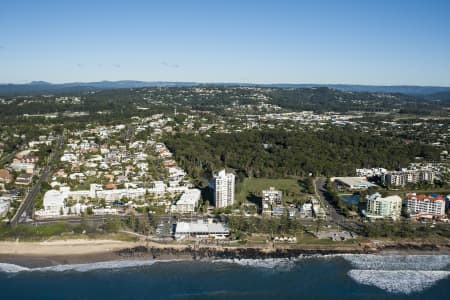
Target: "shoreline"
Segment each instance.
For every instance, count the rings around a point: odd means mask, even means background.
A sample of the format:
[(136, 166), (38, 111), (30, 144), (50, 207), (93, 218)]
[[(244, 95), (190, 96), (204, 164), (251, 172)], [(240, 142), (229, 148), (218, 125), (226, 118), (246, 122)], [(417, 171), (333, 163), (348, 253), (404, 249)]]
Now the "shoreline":
[(111, 240), (59, 240), (48, 242), (0, 242), (0, 263), (14, 264), (30, 268), (34, 268), (72, 264), (84, 264), (109, 261), (132, 260), (190, 260), (239, 259), (262, 259), (295, 258), (303, 256), (351, 254), (374, 254), (385, 255), (392, 254), (415, 255), (450, 255), (450, 243), (431, 244), (404, 242), (387, 242), (372, 248), (367, 248), (356, 245), (323, 246), (315, 245), (298, 245), (294, 247), (284, 247), (280, 246), (275, 248), (242, 246), (230, 247), (202, 245), (196, 246), (185, 244), (161, 244), (153, 242), (127, 242)]

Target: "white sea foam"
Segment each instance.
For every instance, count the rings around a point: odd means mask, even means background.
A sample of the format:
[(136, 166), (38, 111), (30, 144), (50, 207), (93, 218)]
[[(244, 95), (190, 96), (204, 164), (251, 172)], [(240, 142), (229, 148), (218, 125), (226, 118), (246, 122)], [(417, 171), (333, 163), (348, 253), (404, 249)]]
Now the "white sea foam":
[(438, 281), (445, 278), (450, 275), (449, 267), (450, 259), (450, 255), (356, 255), (350, 254), (341, 256), (352, 264), (353, 269), (348, 272), (349, 276), (358, 283), (362, 284), (375, 286), (388, 292), (408, 294), (421, 291), (430, 287)]
[(62, 272), (67, 271), (86, 272), (95, 270), (110, 269), (119, 269), (144, 266), (149, 266), (162, 261), (156, 260), (118, 260), (116, 261), (108, 261), (91, 263), (79, 264), (65, 264), (46, 267), (35, 268), (31, 268), (23, 267), (18, 265), (6, 263), (0, 263), (0, 272), (7, 273), (32, 272)]
[(6, 263), (0, 263), (0, 272), (7, 273), (16, 273), (30, 270), (29, 268), (23, 267), (18, 265)]
[(293, 260), (286, 258), (268, 258), (266, 259), (221, 259), (213, 260), (214, 263), (224, 263), (237, 264), (242, 266), (246, 266), (258, 268), (270, 269), (283, 270), (287, 271), (293, 268), (295, 264), (295, 260)]
[(450, 275), (450, 271), (428, 271), (406, 270), (392, 271), (394, 270), (351, 270), (347, 273), (352, 279), (361, 284), (371, 285), (392, 293), (399, 293), (408, 294), (421, 291), (432, 286), (438, 281), (445, 278)]
[(441, 270), (447, 268), (450, 264), (450, 255), (387, 255), (365, 254), (345, 254), (340, 256), (342, 257), (351, 263), (352, 267), (358, 269), (371, 269), (384, 270)]

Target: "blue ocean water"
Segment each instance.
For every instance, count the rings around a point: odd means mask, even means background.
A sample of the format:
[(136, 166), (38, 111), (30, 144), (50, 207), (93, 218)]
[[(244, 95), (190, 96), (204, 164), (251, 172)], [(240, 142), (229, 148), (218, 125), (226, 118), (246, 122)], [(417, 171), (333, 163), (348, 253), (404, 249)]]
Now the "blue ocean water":
[(12, 264), (0, 263), (0, 299), (168, 299), (340, 299), (448, 299), (450, 294), (450, 256), (442, 255), (385, 255), (343, 255), (333, 256), (300, 258), (295, 260), (282, 259), (270, 260), (221, 260), (209, 262), (195, 261), (164, 261), (138, 260), (116, 261), (76, 265), (65, 265), (31, 269)]

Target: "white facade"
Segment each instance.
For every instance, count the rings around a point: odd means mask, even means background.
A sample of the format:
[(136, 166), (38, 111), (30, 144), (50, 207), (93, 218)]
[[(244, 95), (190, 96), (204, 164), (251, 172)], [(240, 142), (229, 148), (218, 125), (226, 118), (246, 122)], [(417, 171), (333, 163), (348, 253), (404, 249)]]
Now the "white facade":
[(366, 212), (366, 216), (370, 218), (383, 218), (387, 217), (395, 220), (399, 218), (401, 214), (402, 203), (402, 199), (396, 195), (384, 198), (378, 193), (366, 196), (367, 204)]
[(226, 173), (225, 169), (218, 172), (218, 173), (214, 174), (214, 197), (215, 207), (220, 208), (230, 206), (234, 204), (234, 199), (235, 179), (235, 175), (231, 173)]
[(175, 239), (181, 239), (189, 237), (202, 238), (209, 238), (222, 239), (226, 238), (230, 234), (229, 230), (225, 224), (221, 223), (205, 222), (201, 220), (195, 222), (177, 222), (176, 227), (174, 234)]
[(189, 213), (194, 212), (195, 209), (198, 205), (201, 195), (201, 191), (198, 189), (189, 189), (181, 195), (180, 199), (177, 201), (176, 206), (176, 211), (179, 213)]
[(161, 195), (163, 195), (166, 191), (166, 186), (164, 182), (162, 181), (155, 181), (153, 182), (153, 186), (150, 190), (149, 188), (148, 191), (150, 193)]
[(400, 171), (396, 171), (385, 174), (384, 180), (385, 184), (395, 186), (404, 186), (409, 183), (413, 183), (414, 184), (423, 181), (433, 182), (435, 178), (434, 172), (430, 170), (404, 170)]
[(282, 203), (282, 192), (278, 190), (274, 190), (276, 189), (274, 187), (270, 187), (269, 190), (263, 190), (262, 193), (262, 205), (263, 211), (270, 211), (273, 205), (274, 206), (280, 206)]
[(363, 176), (366, 177), (379, 176), (383, 175), (387, 173), (387, 170), (383, 168), (363, 168), (361, 169), (356, 169), (356, 176), (363, 177)]
[(50, 216), (60, 216), (62, 211), (63, 215), (66, 208), (65, 205), (65, 200), (68, 196), (68, 194), (67, 190), (49, 190), (44, 194), (43, 203), (43, 207), (44, 211), (41, 215)]
[(417, 195), (414, 193), (407, 195), (407, 207), (409, 214), (413, 217), (418, 217), (416, 218), (425, 217), (445, 217), (445, 202), (444, 198), (440, 195), (436, 195), (436, 197), (429, 196), (423, 195)]
[(1, 218), (5, 217), (9, 210), (10, 206), (10, 201), (6, 201), (0, 200), (0, 218)]

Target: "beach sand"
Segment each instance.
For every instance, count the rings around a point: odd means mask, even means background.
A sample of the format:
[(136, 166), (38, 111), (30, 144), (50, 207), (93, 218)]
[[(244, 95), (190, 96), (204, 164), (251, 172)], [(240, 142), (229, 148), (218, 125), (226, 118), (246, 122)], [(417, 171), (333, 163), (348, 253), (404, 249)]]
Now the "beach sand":
[(142, 242), (128, 242), (113, 240), (100, 240), (78, 239), (76, 240), (58, 240), (42, 242), (16, 242), (4, 241), (0, 242), (0, 262), (18, 264), (29, 267), (40, 267), (61, 264), (72, 264), (112, 260), (121, 258), (113, 252), (119, 250), (126, 248), (131, 248), (144, 245)]
[[(50, 266), (65, 264), (79, 264), (105, 261), (138, 259), (194, 259), (199, 253), (201, 249), (224, 251), (224, 247), (207, 245), (193, 247), (193, 244), (177, 243), (164, 244), (148, 241), (135, 241), (137, 242), (100, 239), (69, 239), (65, 240), (52, 240), (41, 242), (26, 242), (0, 241), (0, 263), (5, 263), (14, 264), (30, 268)], [(419, 249), (400, 247), (394, 247), (375, 252), (377, 253), (384, 254), (449, 254), (450, 250), (449, 245), (445, 243), (439, 250), (433, 249)], [(362, 250), (357, 246), (336, 246), (332, 247), (322, 246), (303, 245), (298, 247), (310, 254), (319, 253), (358, 253)], [(255, 253), (250, 250), (257, 250), (257, 256), (263, 255), (274, 250), (266, 247), (249, 248), (241, 245), (240, 249), (249, 249), (249, 253)], [(152, 254), (156, 250), (129, 253), (127, 249), (143, 248), (156, 249), (157, 256)], [(237, 248), (231, 246), (228, 250)], [(241, 252), (237, 257), (243, 256)], [(121, 253), (124, 249), (126, 253)]]

